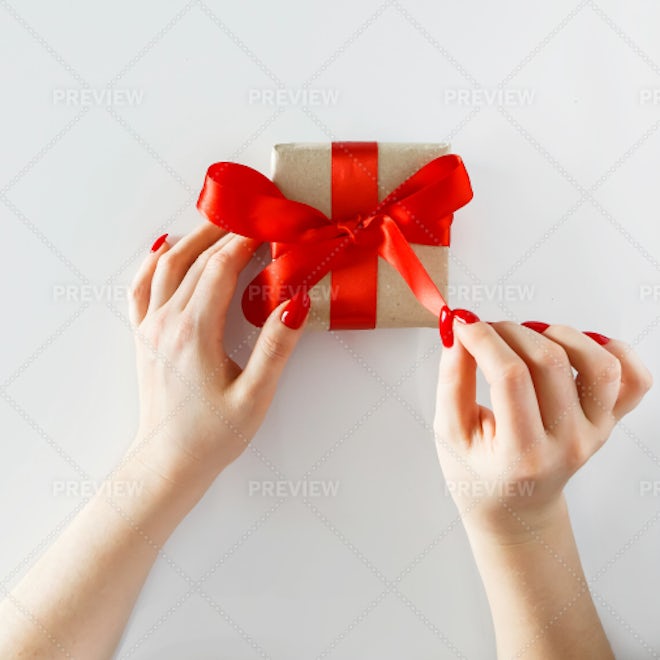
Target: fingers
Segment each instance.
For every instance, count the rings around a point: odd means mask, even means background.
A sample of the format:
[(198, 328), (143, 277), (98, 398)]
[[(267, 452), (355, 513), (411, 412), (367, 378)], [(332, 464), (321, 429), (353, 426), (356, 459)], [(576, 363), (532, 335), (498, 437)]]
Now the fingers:
[(181, 310), (187, 305), (211, 256), (219, 251), (233, 239), (237, 235), (233, 233), (227, 233), (219, 239), (197, 257), (194, 262), (185, 275), (183, 280), (170, 299), (168, 305)]
[(200, 322), (200, 327), (206, 327), (222, 336), (227, 312), (230, 302), (235, 290), (239, 274), (251, 259), (259, 243), (252, 239), (232, 234), (228, 240), (218, 249), (211, 252), (208, 256), (186, 307)]
[(477, 383), (476, 372), (477, 365), (474, 359), (459, 341), (450, 348), (442, 351), (440, 362), (436, 398), (436, 406), (434, 428), (439, 442), (448, 441), (456, 437), (470, 437), (477, 425), (478, 413), (478, 408), (476, 400), (476, 387)]
[(206, 222), (178, 242), (158, 262), (151, 285), (151, 298), (149, 304), (149, 310), (158, 308), (168, 301), (179, 286), (191, 266), (200, 254), (227, 232), (210, 222)]
[(653, 385), (653, 377), (640, 358), (631, 347), (620, 341), (611, 339), (602, 347), (619, 360), (621, 367), (621, 377), (619, 393), (612, 412), (616, 420), (618, 420), (636, 407), (641, 400)]
[(129, 317), (131, 322), (134, 327), (140, 324), (146, 315), (149, 304), (153, 277), (160, 257), (168, 251), (170, 247), (166, 240), (161, 240), (159, 245), (155, 251), (150, 254), (142, 263), (135, 276), (130, 287), (129, 294)]
[(466, 324), (454, 322), (454, 335), (472, 356), (483, 372), (489, 385), (496, 426), (496, 431), (502, 427), (508, 431), (507, 436), (515, 447), (520, 449), (544, 434), (541, 416), (531, 376), (526, 364), (520, 357), (489, 324), (481, 322)]
[(246, 397), (256, 399), (266, 406), (270, 403), (283, 370), (303, 331), (310, 304), (307, 294), (299, 295), (279, 305), (269, 316), (262, 328), (252, 353), (245, 368), (238, 379), (240, 387)]
[(585, 415), (590, 422), (609, 431), (614, 422), (612, 410), (619, 394), (621, 374), (621, 365), (618, 359), (589, 337), (575, 328), (561, 325), (550, 325), (542, 335), (561, 346), (578, 373), (576, 380), (576, 392)]
[[(556, 432), (565, 424), (571, 423), (576, 412), (582, 413), (569, 357), (561, 344), (550, 339), (548, 333), (541, 334), (513, 322), (505, 321), (491, 324), (499, 334), (527, 365), (532, 379), (544, 428), (551, 432)], [(584, 337), (596, 346), (594, 342)]]

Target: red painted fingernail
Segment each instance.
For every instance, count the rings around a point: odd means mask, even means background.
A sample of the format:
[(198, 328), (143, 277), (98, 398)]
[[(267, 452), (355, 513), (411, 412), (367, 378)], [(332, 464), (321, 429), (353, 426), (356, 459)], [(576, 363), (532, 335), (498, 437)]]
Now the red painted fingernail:
[(166, 240), (168, 236), (168, 233), (166, 233), (156, 239), (151, 248), (151, 253), (155, 252), (163, 245)]
[(532, 321), (528, 321), (521, 323), (521, 325), (531, 329), (539, 333), (543, 333), (550, 325), (544, 322)]
[(465, 324), (469, 324), (474, 323), (480, 321), (479, 317), (471, 311), (464, 309), (454, 309), (453, 312), (454, 317)]
[(453, 346), (453, 326), (452, 328), (454, 314), (446, 304), (441, 310), (439, 317), (439, 331), (443, 346), (447, 348)]
[(599, 344), (603, 345), (607, 344), (610, 340), (610, 338), (597, 332), (593, 332), (585, 331), (584, 334), (591, 338)]
[(281, 317), (281, 321), (288, 327), (295, 330), (301, 327), (309, 311), (311, 303), (309, 296), (305, 290), (301, 290), (294, 295), (289, 301), (282, 312)]

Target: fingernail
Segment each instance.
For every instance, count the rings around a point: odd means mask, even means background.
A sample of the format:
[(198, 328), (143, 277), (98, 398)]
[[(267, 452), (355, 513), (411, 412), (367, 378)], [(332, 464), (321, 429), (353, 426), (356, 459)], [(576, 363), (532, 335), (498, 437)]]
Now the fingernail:
[(168, 237), (168, 233), (166, 233), (156, 239), (151, 248), (151, 252), (153, 253), (157, 251), (164, 243)]
[(464, 309), (454, 309), (453, 312), (454, 317), (465, 324), (469, 324), (474, 323), (480, 321), (479, 317), (471, 311)]
[(301, 290), (294, 295), (289, 301), (282, 312), (281, 317), (282, 323), (291, 329), (297, 329), (301, 327), (309, 311), (311, 303), (309, 296), (305, 290)]
[(599, 344), (603, 345), (607, 344), (610, 340), (610, 338), (597, 332), (593, 332), (585, 331), (584, 334), (591, 338)]
[(447, 348), (453, 346), (453, 329), (452, 327), (454, 314), (446, 304), (441, 310), (439, 317), (439, 332), (443, 346)]
[(521, 325), (531, 329), (539, 333), (543, 333), (550, 325), (544, 322), (532, 321), (528, 321), (521, 323)]

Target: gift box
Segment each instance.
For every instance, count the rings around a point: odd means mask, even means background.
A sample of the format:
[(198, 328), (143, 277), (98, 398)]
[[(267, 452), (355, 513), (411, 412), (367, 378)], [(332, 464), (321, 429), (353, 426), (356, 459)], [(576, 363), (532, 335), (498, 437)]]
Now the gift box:
[[(333, 147), (331, 143), (291, 143), (275, 145), (272, 153), (271, 178), (286, 197), (315, 207), (329, 217), (334, 218), (332, 173)], [(375, 327), (435, 327), (438, 322), (437, 317), (420, 304), (397, 270), (382, 258), (378, 258), (375, 310)], [(449, 153), (450, 147), (447, 143), (423, 144), (381, 142), (376, 144), (377, 153), (375, 178), (371, 182), (377, 197), (376, 202), (381, 202), (402, 183), (422, 167), (434, 159)], [(329, 329), (331, 325), (331, 305), (341, 297), (341, 282), (332, 286), (333, 273), (328, 273), (309, 292), (312, 306), (306, 328), (311, 329)], [(448, 246), (411, 244), (413, 250), (438, 288), (445, 298), (448, 280)], [(343, 146), (335, 147), (334, 157), (357, 159), (355, 170), (369, 180), (371, 173), (363, 171), (360, 166), (360, 153), (356, 145), (343, 142)], [(350, 189), (353, 182), (348, 180), (345, 185)]]
[(197, 206), (209, 220), (231, 231), (270, 243), (271, 261), (245, 289), (241, 304), (248, 320), (259, 327), (276, 306), (305, 289), (312, 301), (307, 329), (353, 329), (436, 326), (447, 290), (449, 237), (454, 212), (473, 197), (469, 179), (460, 157), (449, 153), (448, 144), (352, 142), (278, 144), (273, 148), (272, 181), (247, 166), (223, 162), (210, 166)]

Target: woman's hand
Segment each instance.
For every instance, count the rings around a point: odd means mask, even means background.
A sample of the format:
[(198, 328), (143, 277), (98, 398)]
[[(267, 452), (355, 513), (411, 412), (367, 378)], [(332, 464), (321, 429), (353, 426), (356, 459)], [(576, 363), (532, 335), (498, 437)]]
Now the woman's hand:
[[(568, 479), (603, 445), (617, 421), (636, 406), (651, 385), (651, 375), (628, 346), (596, 334), (586, 335), (570, 327), (532, 323), (535, 330), (509, 322), (486, 324), (459, 309), (454, 311), (453, 332), (457, 341), (443, 351), (440, 367), (435, 423), (437, 447), (447, 486), (459, 508), (488, 597), (496, 633), (498, 657), (524, 657), (540, 659), (603, 660), (614, 657), (593, 603), (581, 565), (562, 491)], [(490, 387), (493, 410), (476, 404), (476, 366), (480, 366)], [(445, 344), (450, 333), (451, 314), (441, 327)]]
[[(438, 452), (448, 488), (463, 515), (466, 527), (476, 527), (508, 541), (515, 541), (542, 527), (561, 503), (563, 488), (567, 481), (605, 442), (617, 421), (636, 406), (651, 385), (651, 375), (632, 350), (620, 341), (600, 337), (603, 344), (570, 327), (551, 325), (541, 332), (510, 322), (465, 324), (457, 320), (452, 324), (457, 341), (453, 347), (443, 350), (439, 376), (435, 428)], [(476, 404), (476, 365), (481, 368), (490, 387), (493, 410)]]
[(130, 314), (136, 333), (141, 414), (139, 432), (131, 450), (76, 517), (0, 605), (0, 657), (53, 657), (111, 658), (137, 596), (162, 544), (198, 501), (219, 472), (243, 451), (265, 415), (285, 364), (298, 339), (309, 308), (309, 297), (299, 294), (273, 311), (261, 332), (244, 371), (228, 357), (222, 344), (227, 311), (239, 274), (257, 247), (252, 241), (222, 231), (208, 222), (170, 248), (162, 236), (134, 279), (130, 300)]
[(268, 319), (260, 333), (244, 371), (227, 355), (223, 342), (227, 311), (241, 270), (246, 266), (258, 245), (253, 240), (227, 233), (208, 222), (172, 246), (162, 241), (142, 265), (132, 285), (130, 299), (130, 314), (136, 330), (137, 363), (141, 410), (139, 432), (131, 451), (137, 459), (169, 481), (176, 483), (193, 481), (207, 486), (219, 472), (241, 454), (261, 423), (273, 397), (279, 377), (298, 339), (309, 308), (309, 298), (304, 292), (277, 308)]

